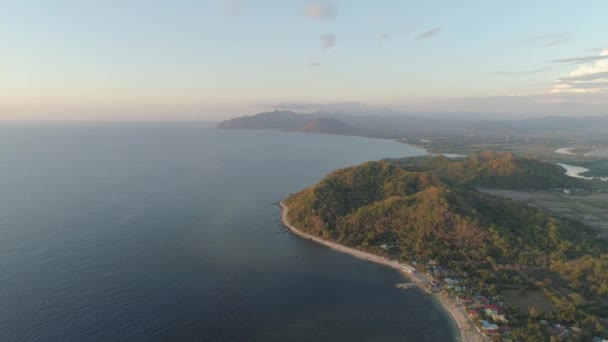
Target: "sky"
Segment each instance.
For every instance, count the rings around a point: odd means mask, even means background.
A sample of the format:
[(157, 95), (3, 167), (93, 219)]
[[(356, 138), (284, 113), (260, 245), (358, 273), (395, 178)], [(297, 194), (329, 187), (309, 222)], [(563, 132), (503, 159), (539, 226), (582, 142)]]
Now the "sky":
[(314, 0), (36, 0), (0, 0), (0, 120), (214, 120), (275, 109), (343, 111), (374, 114), (473, 115), (481, 117), (499, 117), (608, 115), (608, 1), (512, 0), (508, 1)]

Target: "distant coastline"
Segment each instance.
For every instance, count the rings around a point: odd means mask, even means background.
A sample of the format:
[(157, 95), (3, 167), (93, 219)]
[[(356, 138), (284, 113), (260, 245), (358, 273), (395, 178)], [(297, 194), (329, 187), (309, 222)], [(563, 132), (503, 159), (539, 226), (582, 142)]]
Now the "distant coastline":
[[(404, 271), (404, 266), (411, 266), (387, 259), (383, 257), (349, 247), (308, 234), (298, 229), (289, 223), (287, 216), (289, 208), (280, 200), (279, 205), (281, 212), (281, 221), (283, 226), (296, 236), (318, 243), (334, 250), (365, 260), (386, 266), (399, 271), (413, 282), (420, 284), (428, 283), (431, 279), (419, 272), (411, 274)], [(462, 310), (458, 308), (456, 304), (444, 295), (436, 292), (433, 296), (443, 307), (450, 315), (458, 327), (460, 340), (468, 342), (488, 341), (475, 327)]]

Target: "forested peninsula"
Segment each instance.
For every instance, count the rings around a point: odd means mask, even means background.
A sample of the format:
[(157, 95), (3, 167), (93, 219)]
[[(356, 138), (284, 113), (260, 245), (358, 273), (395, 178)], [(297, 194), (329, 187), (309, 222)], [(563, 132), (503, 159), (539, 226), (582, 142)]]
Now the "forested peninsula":
[[(418, 270), (433, 276), (455, 299), (467, 306), (470, 316), (483, 331), (497, 339), (506, 338), (529, 341), (544, 341), (551, 337), (561, 340), (585, 340), (595, 336), (608, 337), (608, 300), (608, 243), (597, 238), (594, 231), (581, 223), (553, 216), (540, 209), (477, 191), (477, 187), (526, 190), (573, 188), (590, 189), (593, 183), (569, 177), (556, 165), (538, 160), (518, 157), (511, 154), (487, 151), (464, 158), (420, 157), (372, 162), (335, 171), (317, 184), (288, 197), (284, 202), (289, 208), (288, 221), (308, 234), (402, 262), (415, 265)], [(525, 307), (520, 297), (530, 296)]]

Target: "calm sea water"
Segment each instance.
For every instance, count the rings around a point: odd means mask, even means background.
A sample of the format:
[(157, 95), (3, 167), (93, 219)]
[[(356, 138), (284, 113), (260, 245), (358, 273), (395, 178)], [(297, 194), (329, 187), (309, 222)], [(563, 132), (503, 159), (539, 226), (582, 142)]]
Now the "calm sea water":
[(398, 290), (393, 287), (402, 277), (392, 270), (343, 255), (285, 233), (278, 225), (279, 210), (273, 203), (302, 188), (314, 184), (331, 170), (369, 160), (421, 154), (425, 152), (396, 142), (361, 138), (258, 131), (223, 131), (194, 125), (142, 124), (0, 124), (0, 341), (419, 341), (451, 341), (454, 325), (434, 301), (416, 290)]

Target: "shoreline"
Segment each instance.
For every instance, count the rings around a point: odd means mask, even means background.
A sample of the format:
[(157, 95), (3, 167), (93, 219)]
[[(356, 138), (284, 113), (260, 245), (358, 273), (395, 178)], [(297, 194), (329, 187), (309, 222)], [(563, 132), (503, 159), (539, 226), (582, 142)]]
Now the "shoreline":
[(580, 175), (587, 172), (589, 172), (589, 169), (581, 166), (572, 165), (563, 163), (555, 163), (560, 166), (566, 170), (565, 174), (570, 177), (581, 179), (590, 180), (595, 180), (608, 181), (608, 177), (595, 176), (589, 177)]
[[(404, 266), (412, 266), (389, 260), (384, 257), (362, 251), (320, 238), (303, 232), (299, 230), (290, 224), (287, 218), (288, 210), (282, 199), (278, 204), (281, 210), (281, 224), (293, 234), (301, 238), (315, 242), (342, 253), (348, 254), (357, 258), (383, 265), (401, 272), (404, 275), (413, 282), (422, 286), (432, 281), (429, 277), (419, 272), (411, 274), (404, 271)], [(429, 294), (436, 299), (436, 300), (451, 317), (460, 333), (460, 341), (475, 342), (488, 341), (476, 328), (463, 311), (459, 308), (457, 304), (447, 298), (441, 293)]]

